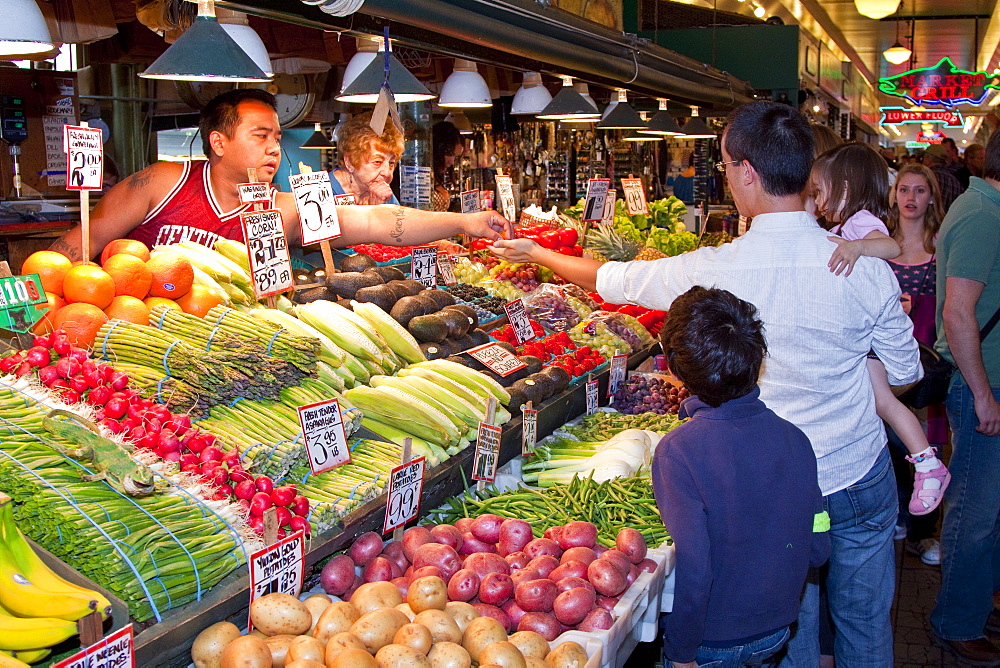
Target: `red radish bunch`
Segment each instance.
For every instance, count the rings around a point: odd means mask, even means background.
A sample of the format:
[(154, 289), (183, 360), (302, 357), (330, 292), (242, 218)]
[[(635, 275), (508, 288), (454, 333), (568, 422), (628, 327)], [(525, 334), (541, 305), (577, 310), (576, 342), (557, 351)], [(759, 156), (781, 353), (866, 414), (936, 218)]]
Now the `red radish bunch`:
[(297, 488), (293, 485), (275, 486), (273, 481), (267, 476), (262, 475), (254, 477), (239, 468), (230, 472), (230, 482), (233, 482), (232, 492), (239, 504), (248, 510), (250, 527), (259, 535), (264, 535), (264, 515), (269, 509), (274, 508), (278, 526), (278, 539), (284, 538), (287, 534), (302, 529), (306, 535), (312, 530), (307, 519), (309, 512), (309, 502), (307, 498), (297, 493)]

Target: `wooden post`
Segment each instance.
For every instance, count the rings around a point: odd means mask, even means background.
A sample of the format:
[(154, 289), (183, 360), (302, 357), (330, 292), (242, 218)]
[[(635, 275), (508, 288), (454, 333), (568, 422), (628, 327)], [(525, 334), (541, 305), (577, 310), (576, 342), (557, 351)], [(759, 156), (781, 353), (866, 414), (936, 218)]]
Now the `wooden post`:
[(264, 533), (263, 537), (266, 544), (269, 547), (277, 542), (278, 523), (276, 517), (276, 509), (272, 507), (266, 510), (263, 515), (264, 527)]
[(80, 618), (77, 622), (80, 645), (81, 648), (87, 648), (103, 639), (103, 621), (99, 611), (95, 611)]
[[(400, 464), (407, 464), (412, 458), (412, 440), (409, 436), (404, 439), (403, 451), (401, 457)], [(401, 541), (404, 533), (404, 525), (393, 529), (393, 541)]]

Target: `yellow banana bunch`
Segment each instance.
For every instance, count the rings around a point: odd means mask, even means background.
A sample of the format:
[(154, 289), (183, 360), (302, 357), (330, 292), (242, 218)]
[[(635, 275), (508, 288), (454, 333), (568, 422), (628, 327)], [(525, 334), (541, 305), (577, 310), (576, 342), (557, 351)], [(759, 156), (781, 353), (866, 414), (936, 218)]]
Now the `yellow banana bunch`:
[(10, 655), (14, 658), (28, 664), (34, 664), (39, 662), (51, 655), (52, 649), (47, 647), (47, 648), (34, 649), (30, 650), (14, 650), (10, 651)]
[[(7, 652), (24, 650), (32, 654), (40, 648), (51, 647), (72, 637), (77, 634), (77, 626), (75, 622), (49, 617), (38, 617), (24, 618), (11, 616), (5, 612), (0, 612), (0, 650)], [(0, 667), (6, 665), (0, 662)]]
[(0, 650), (0, 668), (30, 668), (27, 663)]

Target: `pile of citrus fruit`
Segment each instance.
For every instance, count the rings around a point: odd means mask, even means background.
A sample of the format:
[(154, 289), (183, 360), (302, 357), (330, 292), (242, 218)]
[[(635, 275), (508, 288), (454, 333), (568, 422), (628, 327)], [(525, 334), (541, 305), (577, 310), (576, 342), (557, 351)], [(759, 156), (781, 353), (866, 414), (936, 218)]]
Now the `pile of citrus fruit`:
[(114, 318), (139, 324), (147, 324), (151, 307), (161, 304), (200, 316), (222, 302), (221, 298), (202, 286), (194, 284), (194, 270), (190, 261), (182, 254), (167, 249), (153, 253), (139, 240), (117, 239), (107, 245), (101, 255), (100, 264), (73, 262), (60, 253), (48, 250), (37, 251), (26, 259), (21, 269), (21, 274), (38, 274), (48, 301), (38, 307), (48, 309), (48, 314), (34, 327), (37, 334), (57, 329), (64, 330), (74, 345), (91, 347), (102, 324)]

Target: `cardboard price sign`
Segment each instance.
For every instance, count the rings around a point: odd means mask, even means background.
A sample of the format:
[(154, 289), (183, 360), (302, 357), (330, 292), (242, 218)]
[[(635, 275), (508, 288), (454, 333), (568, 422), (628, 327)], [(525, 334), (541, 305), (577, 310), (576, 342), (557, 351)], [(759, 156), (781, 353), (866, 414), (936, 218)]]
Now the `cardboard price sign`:
[(527, 456), (534, 450), (537, 444), (537, 418), (538, 410), (525, 408), (522, 411), (522, 456)]
[(520, 359), (496, 343), (489, 343), (467, 350), (468, 354), (486, 366), (495, 373), (501, 376), (506, 376), (528, 365)]
[(462, 213), (473, 213), (481, 211), (480, 202), (480, 190), (470, 190), (461, 192), (461, 209)]
[(270, 204), (271, 200), (270, 184), (263, 182), (246, 183), (238, 184), (238, 189), (240, 200), (242, 204), (254, 204), (259, 203)]
[(350, 462), (351, 457), (338, 399), (331, 399), (324, 401), (297, 407), (298, 416), (309, 459), (310, 466), (313, 474), (317, 474)]
[(41, 283), (37, 273), (32, 275), (0, 277), (0, 328), (15, 332), (28, 333), (44, 316), (47, 310), (35, 308), (40, 304), (46, 303), (47, 298), (41, 287)]
[(452, 286), (457, 284), (457, 279), (454, 272), (454, 266), (450, 256), (448, 254), (439, 252), (437, 256), (437, 270), (446, 286)]
[(425, 457), (419, 457), (409, 462), (398, 466), (392, 469), (387, 492), (386, 514), (383, 529), (384, 534), (396, 528), (403, 526), (418, 515), (422, 490), (425, 461)]
[(478, 432), (475, 455), (472, 468), (472, 480), (490, 483), (495, 482), (498, 463), (502, 428), (484, 422), (480, 422)]
[(596, 379), (586, 381), (586, 414), (591, 414), (597, 411), (599, 404), (599, 393), (598, 380)]
[(436, 285), (437, 249), (433, 246), (418, 246), (412, 248), (411, 263), (411, 279), (416, 280), (420, 282), (427, 287), (432, 288)]
[(622, 178), (621, 181), (624, 192), (627, 210), (629, 215), (648, 214), (647, 204), (642, 180), (638, 178)]
[(132, 624), (128, 623), (125, 627), (113, 633), (76, 654), (52, 665), (52, 668), (135, 668), (134, 645), (134, 636)]
[(103, 185), (103, 141), (100, 129), (66, 125), (64, 129), (64, 141), (67, 153), (67, 174), (66, 189), (79, 191), (88, 190), (101, 190)]
[(601, 220), (601, 224), (613, 225), (616, 205), (617, 189), (609, 189), (605, 201), (604, 211)]
[(505, 305), (505, 310), (519, 346), (532, 339), (537, 337), (532, 327), (529, 319), (525, 311), (524, 302), (520, 299), (517, 299)]
[(293, 288), (293, 280), (286, 239), (283, 231), (281, 213), (277, 210), (244, 211), (240, 216), (247, 245), (255, 295), (258, 299)]
[(612, 397), (620, 388), (624, 386), (627, 374), (627, 355), (622, 354), (618, 355), (614, 355), (611, 360), (607, 397)]
[(610, 179), (590, 179), (588, 182), (588, 187), (585, 205), (582, 217), (582, 222), (593, 222), (600, 221), (604, 218), (605, 204), (610, 188)]
[(498, 175), (495, 177), (502, 214), (510, 221), (515, 221), (516, 215), (516, 205), (512, 185), (512, 176), (508, 176)]
[(332, 192), (329, 174), (326, 170), (306, 173), (290, 175), (289, 180), (292, 188), (296, 206), (300, 219), (303, 246), (333, 239), (341, 236), (340, 224), (336, 209), (336, 203)]
[(334, 197), (335, 204), (339, 206), (342, 205), (353, 205), (357, 203), (355, 194), (351, 193), (345, 194), (335, 194)]
[[(250, 603), (263, 596), (273, 593), (283, 593), (297, 597), (301, 592), (305, 568), (304, 555), (304, 536), (302, 531), (298, 531), (266, 548), (253, 554), (250, 559)], [(248, 629), (253, 630), (252, 623), (248, 622)]]

